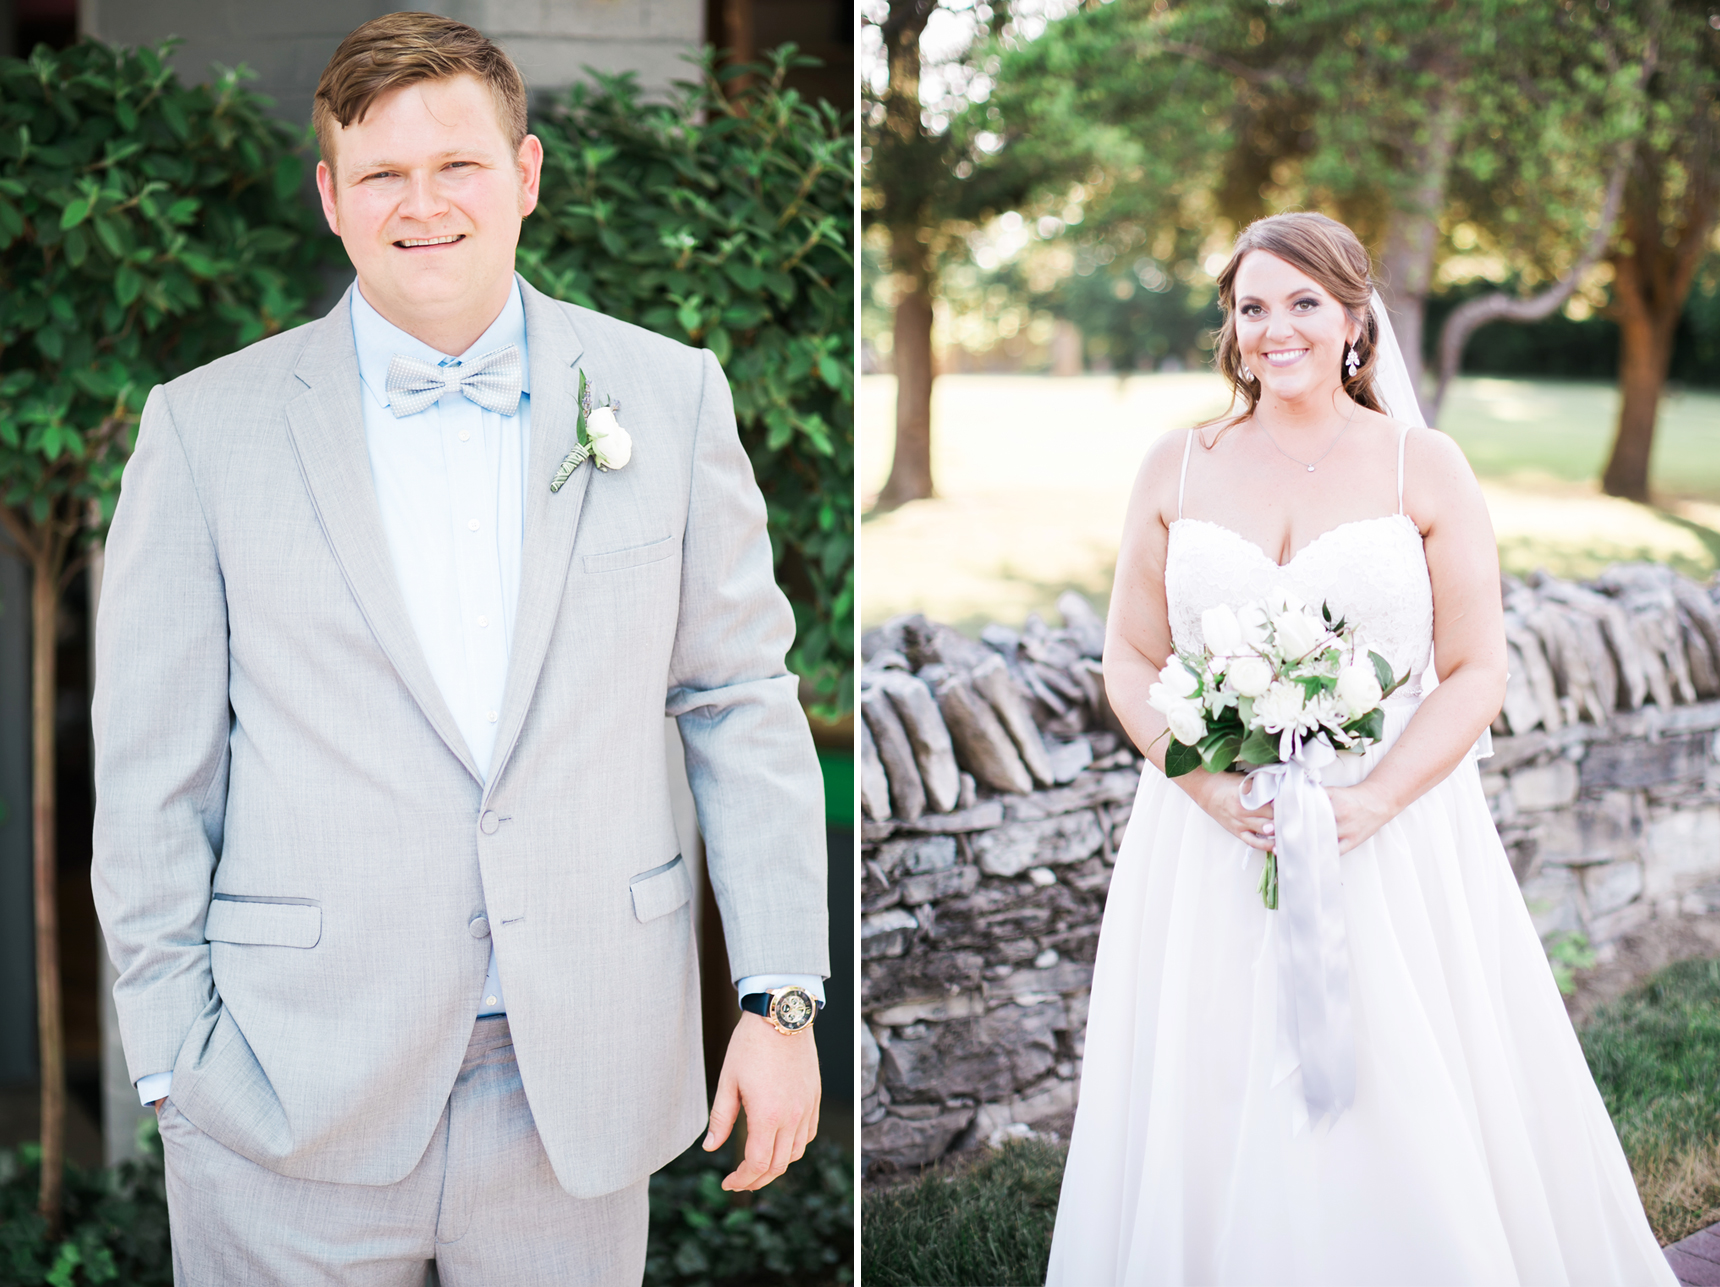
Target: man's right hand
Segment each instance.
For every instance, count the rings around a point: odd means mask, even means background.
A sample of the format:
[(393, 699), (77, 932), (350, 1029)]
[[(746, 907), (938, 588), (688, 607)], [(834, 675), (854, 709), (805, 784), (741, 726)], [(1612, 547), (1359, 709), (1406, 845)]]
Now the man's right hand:
[(166, 1101), (166, 1096), (151, 1102), (150, 1106), (153, 1108), (158, 1119), (163, 1106)]

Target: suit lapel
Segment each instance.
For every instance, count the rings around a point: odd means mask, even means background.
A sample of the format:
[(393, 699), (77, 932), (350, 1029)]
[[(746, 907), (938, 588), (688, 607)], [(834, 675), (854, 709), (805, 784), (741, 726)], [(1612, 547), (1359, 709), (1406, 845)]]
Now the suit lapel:
[(499, 781), (516, 743), (537, 682), (561, 605), (575, 536), (588, 489), (598, 468), (590, 462), (577, 469), (557, 494), (548, 488), (560, 463), (577, 442), (578, 367), (584, 348), (564, 310), (521, 280), (530, 370), (530, 438), (519, 596), (496, 746), (489, 780), (492, 786)]
[(351, 328), (349, 292), (326, 318), (307, 325), (311, 332), (294, 373), (306, 387), (286, 408), (287, 423), (307, 488), (340, 567), (374, 637), (434, 729), (476, 780), (483, 780), (429, 670), (404, 605), (380, 517), (362, 418), (359, 376)]

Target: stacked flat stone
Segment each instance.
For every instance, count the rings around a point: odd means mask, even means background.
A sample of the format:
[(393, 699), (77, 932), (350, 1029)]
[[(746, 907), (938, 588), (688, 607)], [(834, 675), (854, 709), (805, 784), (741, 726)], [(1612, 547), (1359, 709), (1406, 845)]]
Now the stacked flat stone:
[[(1074, 1107), (1092, 966), (1106, 890), (1143, 766), (1105, 700), (1100, 663), (1105, 624), (1081, 596), (1064, 594), (1057, 629), (1034, 617), (1019, 632), (991, 624), (974, 640), (921, 616), (897, 618), (864, 636), (862, 677), (863, 1141), (867, 1164), (920, 1165), (955, 1147), (998, 1140), (1063, 1117)], [(1657, 918), (1704, 915), (1720, 908), (1720, 620), (1715, 591), (1654, 565), (1628, 564), (1581, 585), (1542, 575), (1504, 582), (1511, 681), (1481, 780), (1533, 917), (1544, 939), (1582, 933), (1605, 957), (1613, 940)]]

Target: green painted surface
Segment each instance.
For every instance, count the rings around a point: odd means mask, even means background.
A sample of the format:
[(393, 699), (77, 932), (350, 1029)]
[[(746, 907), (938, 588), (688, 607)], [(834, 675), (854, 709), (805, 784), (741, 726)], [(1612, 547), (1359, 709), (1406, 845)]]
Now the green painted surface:
[(855, 819), (855, 790), (854, 759), (853, 754), (820, 749), (818, 755), (824, 782), (826, 820), (831, 823), (852, 827)]

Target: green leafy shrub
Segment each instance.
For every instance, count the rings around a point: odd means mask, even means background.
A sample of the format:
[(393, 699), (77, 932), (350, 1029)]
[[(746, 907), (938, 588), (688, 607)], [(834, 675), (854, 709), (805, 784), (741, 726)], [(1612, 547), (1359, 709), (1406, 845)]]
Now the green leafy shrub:
[(644, 103), (632, 75), (598, 76), (595, 84), (577, 84), (555, 112), (534, 122), (546, 150), (540, 206), (523, 227), (517, 266), (542, 291), (711, 350), (729, 375), (741, 434), (768, 505), (777, 576), (794, 606), (798, 634), (789, 665), (813, 685), (818, 713), (831, 718), (852, 709), (853, 528), (852, 137), (847, 116), (782, 88), (783, 75), (797, 61), (787, 45), (734, 102), (725, 99), (706, 54), (701, 83), (682, 83), (668, 102)]
[(644, 1278), (645, 1287), (826, 1287), (853, 1282), (853, 1194), (851, 1157), (838, 1144), (815, 1138), (803, 1158), (763, 1190), (745, 1195), (723, 1191), (721, 1181), (737, 1161), (728, 1148), (709, 1155), (695, 1146), (650, 1179), (650, 1241)]
[(87, 41), (57, 54), (40, 45), (29, 59), (0, 59), (0, 503), (35, 529), (55, 528), (68, 541), (96, 502), (104, 520), (111, 512), (138, 413), (150, 387), (301, 320), (303, 307), (321, 288), (317, 265), (341, 252), (299, 195), (303, 172), (298, 133), (264, 115), (268, 101), (241, 87), (241, 72), (224, 72), (213, 85), (183, 86), (162, 60), (167, 48), (128, 50)]
[(45, 1223), (36, 1208), (41, 1148), (31, 1143), (13, 1151), (0, 1151), (0, 1287), (81, 1287), (85, 1284), (113, 1283), (117, 1287), (172, 1287), (172, 1274), (160, 1139), (152, 1116), (139, 1124), (142, 1159), (123, 1163), (116, 1169), (86, 1172), (76, 1167), (67, 1167), (63, 1234), (59, 1243), (48, 1243)]

